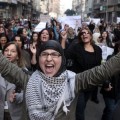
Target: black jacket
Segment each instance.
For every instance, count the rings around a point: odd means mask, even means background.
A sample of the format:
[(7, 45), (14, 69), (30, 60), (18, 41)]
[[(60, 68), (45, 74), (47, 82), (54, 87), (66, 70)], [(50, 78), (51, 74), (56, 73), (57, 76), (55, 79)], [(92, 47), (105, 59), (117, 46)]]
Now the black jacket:
[(73, 63), (70, 70), (71, 70), (77, 73), (82, 72), (86, 70), (90, 69), (101, 64), (102, 56), (102, 51), (100, 47), (94, 44), (93, 47), (95, 52), (93, 53), (92, 53), (85, 51), (84, 46), (83, 46), (79, 43), (75, 43), (73, 46), (68, 48), (65, 53), (67, 61), (69, 59), (71, 59)]

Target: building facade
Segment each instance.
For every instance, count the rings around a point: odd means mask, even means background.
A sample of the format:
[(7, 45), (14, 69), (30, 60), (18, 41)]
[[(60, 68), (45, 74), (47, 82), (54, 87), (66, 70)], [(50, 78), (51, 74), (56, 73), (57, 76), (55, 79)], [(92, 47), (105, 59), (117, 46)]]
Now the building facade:
[(77, 13), (75, 14), (80, 15), (82, 10), (81, 4), (81, 0), (73, 0), (72, 3), (72, 9)]
[(49, 11), (49, 15), (52, 17), (56, 17), (57, 18), (59, 16), (60, 12), (60, 0), (49, 0), (49, 7), (48, 5)]
[(94, 0), (86, 0), (85, 3), (85, 17), (93, 17), (93, 4)]
[(118, 16), (119, 18), (120, 16), (120, 0), (73, 0), (72, 5), (72, 9), (75, 10), (77, 15), (81, 15), (82, 19), (84, 20), (85, 17), (91, 17), (104, 19), (107, 22), (116, 22)]
[[(38, 0), (0, 0), (0, 19), (5, 19), (12, 18), (16, 16), (20, 17), (23, 16), (25, 17), (23, 18), (28, 18), (33, 16), (34, 10), (35, 12), (39, 11), (38, 12), (40, 11), (39, 8), (40, 1)], [(35, 2), (37, 1), (36, 5), (34, 5), (34, 1)]]
[(94, 17), (97, 17), (103, 19), (107, 22), (116, 22), (118, 16), (119, 18), (120, 16), (120, 0), (94, 0), (93, 9)]

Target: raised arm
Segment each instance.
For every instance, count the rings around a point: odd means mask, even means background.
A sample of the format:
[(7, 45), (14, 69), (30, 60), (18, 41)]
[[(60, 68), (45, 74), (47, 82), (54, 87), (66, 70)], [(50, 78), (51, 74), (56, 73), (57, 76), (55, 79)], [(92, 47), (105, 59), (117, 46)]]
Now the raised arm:
[(37, 63), (36, 56), (36, 46), (33, 46), (31, 43), (30, 48), (31, 53), (32, 52), (31, 64), (34, 65)]
[(105, 79), (106, 80), (109, 79), (115, 74), (120, 72), (120, 53), (118, 53), (118, 54), (110, 59), (105, 63), (92, 69), (86, 71), (78, 74), (76, 76), (76, 92), (77, 92), (82, 89), (86, 89), (91, 87), (92, 86), (96, 86), (103, 83)]

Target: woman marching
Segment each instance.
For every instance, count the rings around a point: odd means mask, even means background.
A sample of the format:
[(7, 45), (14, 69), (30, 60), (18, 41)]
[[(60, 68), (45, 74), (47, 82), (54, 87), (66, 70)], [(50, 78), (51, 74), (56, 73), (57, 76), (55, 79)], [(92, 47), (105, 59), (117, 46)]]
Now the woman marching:
[(66, 70), (65, 63), (64, 51), (59, 43), (53, 40), (50, 40), (46, 42), (42, 44), (42, 45), (37, 52), (37, 62), (38, 66), (37, 70), (33, 73), (31, 77), (20, 68), (14, 64), (13, 64), (6, 59), (1, 53), (0, 56), (0, 72), (4, 77), (8, 77), (15, 78), (7, 80), (15, 84), (18, 83), (23, 86), (25, 90), (24, 95), (24, 101), (29, 115), (28, 115), (30, 120), (75, 120), (75, 113), (77, 98), (78, 94), (81, 90), (90, 88), (99, 84), (103, 84), (104, 80), (108, 79), (114, 74), (118, 72), (120, 72), (120, 53), (119, 53), (108, 61), (102, 65), (86, 71), (81, 73), (76, 74), (73, 72)]
[[(16, 85), (9, 82), (4, 78), (5, 77), (0, 75), (0, 120), (22, 120), (23, 114), (23, 91), (21, 86), (17, 83), (16, 84)], [(4, 56), (8, 59), (8, 61), (20, 67), (21, 68), (25, 68), (25, 66), (24, 61), (23, 61), (21, 56), (21, 52), (18, 46), (13, 42), (8, 42), (10, 43), (7, 43), (4, 47), (2, 52)], [(6, 78), (9, 79), (10, 79), (10, 77)]]

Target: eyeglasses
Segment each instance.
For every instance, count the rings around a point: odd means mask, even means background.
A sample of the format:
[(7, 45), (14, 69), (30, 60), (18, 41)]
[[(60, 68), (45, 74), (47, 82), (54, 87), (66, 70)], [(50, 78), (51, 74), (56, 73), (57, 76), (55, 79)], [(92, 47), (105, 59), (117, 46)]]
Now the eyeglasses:
[(50, 53), (44, 52), (43, 51), (40, 55), (41, 57), (46, 58), (50, 55), (52, 58), (57, 58), (61, 56), (61, 54), (57, 52)]
[(90, 33), (88, 32), (82, 32), (79, 34), (84, 35), (85, 33), (85, 35)]

